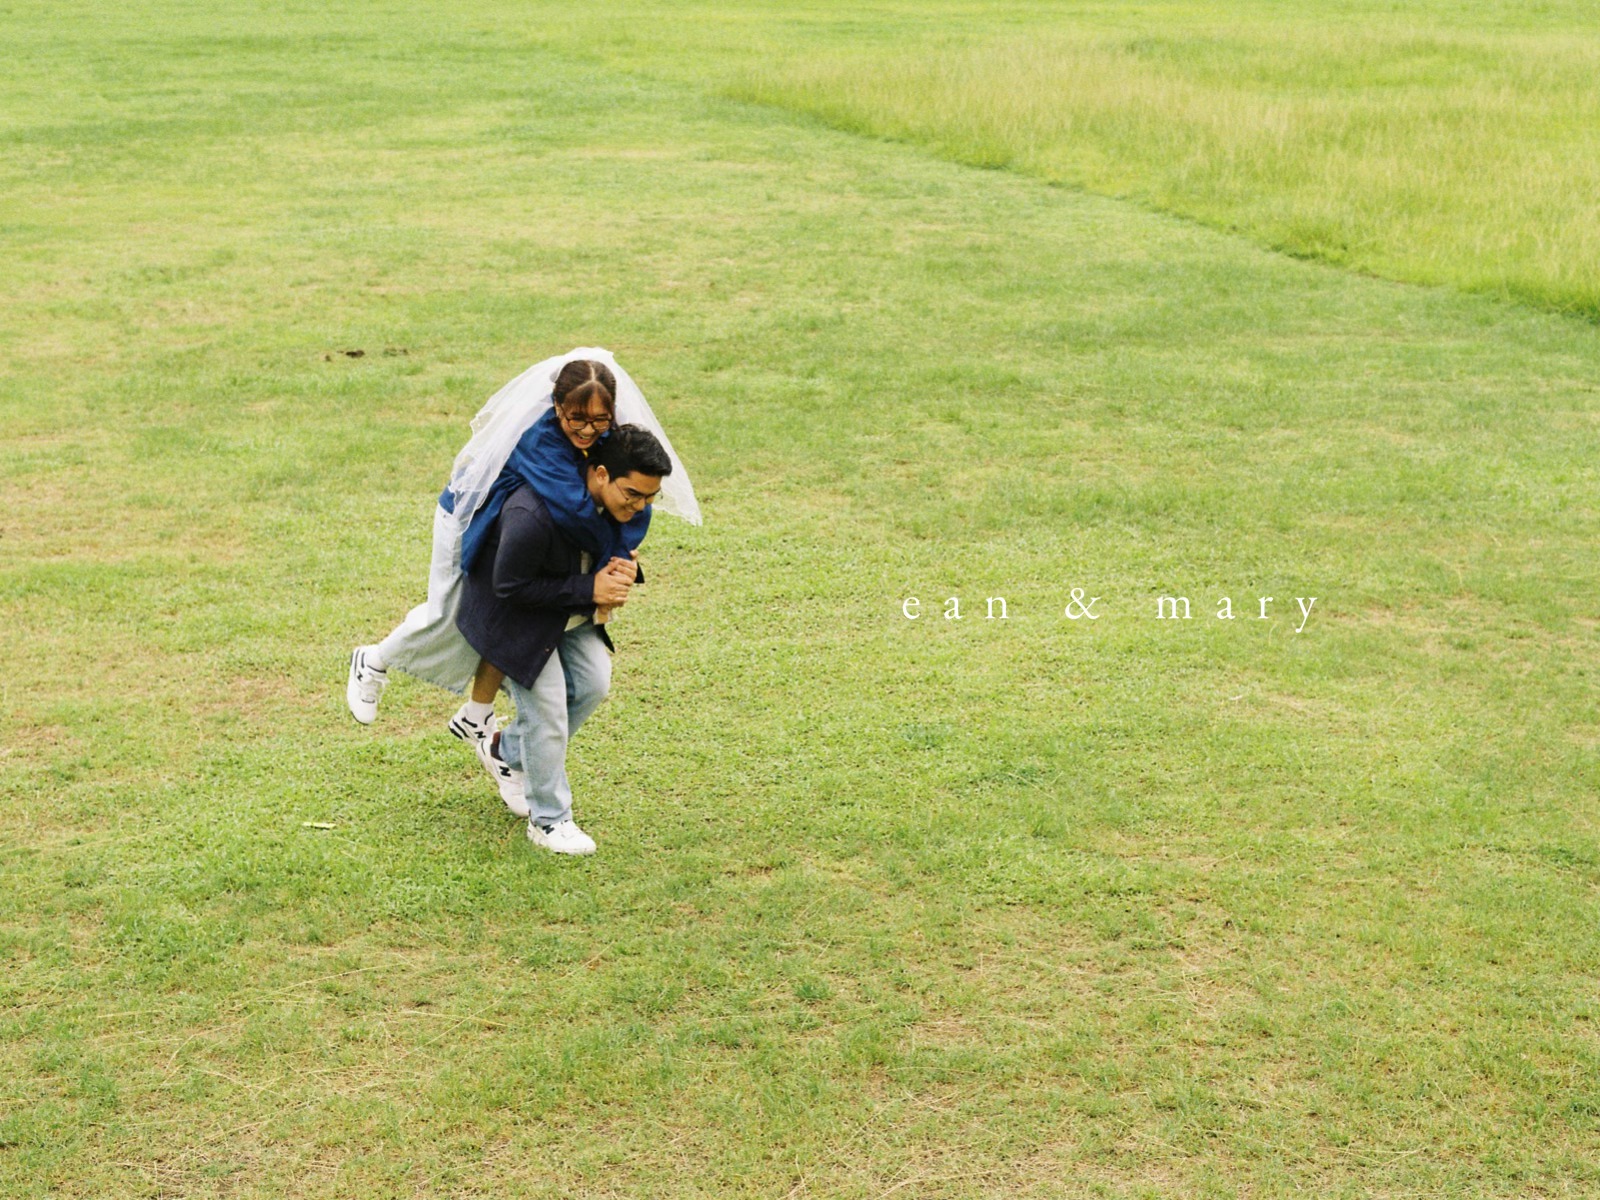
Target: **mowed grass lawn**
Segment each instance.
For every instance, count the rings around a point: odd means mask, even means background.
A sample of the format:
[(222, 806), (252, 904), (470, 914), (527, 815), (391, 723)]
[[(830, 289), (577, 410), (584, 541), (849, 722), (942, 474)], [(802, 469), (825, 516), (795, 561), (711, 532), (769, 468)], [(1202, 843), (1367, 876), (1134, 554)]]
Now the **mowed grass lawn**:
[[(0, 849), (0, 1194), (19, 1196), (1578, 1196), (1600, 1189), (1595, 499), (1600, 335), (1592, 324), (1479, 296), (1393, 284), (1285, 257), (1186, 221), (735, 102), (689, 80), (618, 71), (581, 36), (607, 9), (544, 25), (529, 10), (312, 7), (256, 16), (132, 4), (86, 20), (27, 3), (6, 10), (0, 97)], [(645, 547), (650, 584), (619, 621), (614, 695), (572, 748), (579, 818), (601, 847), (583, 862), (537, 855), (445, 725), (454, 698), (400, 679), (371, 729), (350, 721), (341, 694), (349, 646), (382, 634), (423, 591), (432, 503), (480, 402), (531, 361), (582, 343), (608, 344), (643, 384), (691, 470), (708, 520), (696, 530), (662, 517)], [(1193, 620), (1155, 620), (1159, 595), (1189, 596)], [(1065, 616), (1074, 587), (1101, 598), (1096, 622)]]

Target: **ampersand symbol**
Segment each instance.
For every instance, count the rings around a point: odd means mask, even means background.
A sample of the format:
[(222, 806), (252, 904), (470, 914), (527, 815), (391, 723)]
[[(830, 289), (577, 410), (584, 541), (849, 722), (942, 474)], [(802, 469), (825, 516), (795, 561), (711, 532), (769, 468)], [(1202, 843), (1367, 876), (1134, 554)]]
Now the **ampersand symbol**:
[(1099, 615), (1092, 612), (1093, 605), (1099, 601), (1100, 597), (1094, 597), (1085, 601), (1084, 596), (1085, 589), (1076, 587), (1069, 590), (1070, 598), (1065, 610), (1065, 615), (1070, 619), (1075, 620), (1085, 617), (1092, 620), (1099, 619)]

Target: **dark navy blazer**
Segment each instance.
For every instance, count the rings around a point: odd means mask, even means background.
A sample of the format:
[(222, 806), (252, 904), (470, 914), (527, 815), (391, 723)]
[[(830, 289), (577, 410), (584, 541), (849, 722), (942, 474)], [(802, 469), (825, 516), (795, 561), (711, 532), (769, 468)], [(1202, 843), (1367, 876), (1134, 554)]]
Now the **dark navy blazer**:
[[(571, 615), (593, 615), (594, 569), (584, 574), (579, 550), (559, 532), (545, 505), (531, 487), (524, 485), (511, 494), (467, 574), (457, 624), (460, 632), (481, 657), (527, 689), (531, 688), (560, 642)], [(598, 630), (608, 650), (615, 649), (603, 625)]]

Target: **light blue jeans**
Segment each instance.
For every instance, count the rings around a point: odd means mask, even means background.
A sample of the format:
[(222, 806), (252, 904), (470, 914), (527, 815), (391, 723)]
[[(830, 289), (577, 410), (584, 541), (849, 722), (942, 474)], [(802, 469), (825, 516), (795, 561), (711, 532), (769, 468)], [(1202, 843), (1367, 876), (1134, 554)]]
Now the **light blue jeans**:
[(524, 774), (532, 821), (550, 826), (572, 818), (572, 796), (564, 762), (569, 739), (608, 695), (611, 673), (611, 659), (592, 620), (563, 633), (562, 640), (529, 690), (507, 676), (505, 685), (516, 707), (514, 719), (501, 732), (500, 753), (506, 763)]

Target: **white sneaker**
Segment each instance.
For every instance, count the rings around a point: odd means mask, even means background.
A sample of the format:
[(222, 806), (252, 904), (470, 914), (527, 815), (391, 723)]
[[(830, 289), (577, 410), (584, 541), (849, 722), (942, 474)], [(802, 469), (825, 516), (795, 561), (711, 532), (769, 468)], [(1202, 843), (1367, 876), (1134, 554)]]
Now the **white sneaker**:
[(559, 854), (576, 855), (592, 855), (596, 849), (596, 842), (578, 827), (573, 820), (568, 819), (548, 828), (542, 826), (530, 820), (527, 830), (527, 837), (533, 844)]
[(457, 738), (474, 745), (479, 741), (493, 735), (499, 728), (496, 714), (491, 712), (483, 722), (475, 722), (467, 717), (465, 703), (452, 717), (448, 724), (449, 732)]
[(373, 668), (367, 661), (367, 654), (374, 647), (364, 646), (355, 648), (352, 654), (347, 683), (347, 704), (354, 718), (362, 724), (371, 724), (375, 718), (379, 699), (387, 682), (386, 671)]
[(527, 818), (531, 811), (525, 796), (525, 777), (523, 773), (510, 767), (498, 754), (499, 733), (471, 741), (480, 760), (495, 782), (500, 795), (507, 808), (516, 816)]

